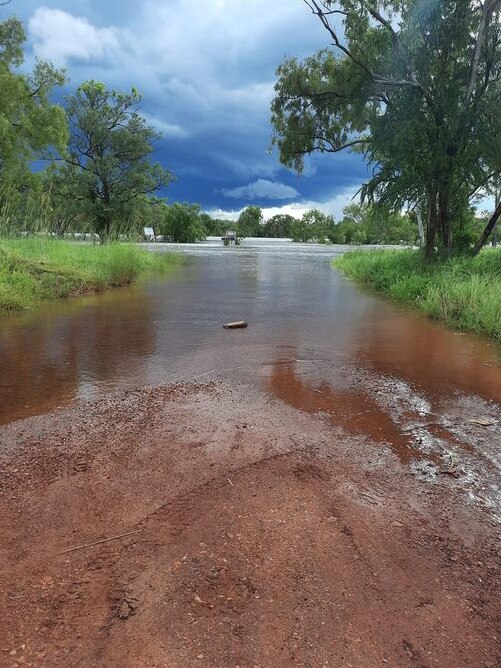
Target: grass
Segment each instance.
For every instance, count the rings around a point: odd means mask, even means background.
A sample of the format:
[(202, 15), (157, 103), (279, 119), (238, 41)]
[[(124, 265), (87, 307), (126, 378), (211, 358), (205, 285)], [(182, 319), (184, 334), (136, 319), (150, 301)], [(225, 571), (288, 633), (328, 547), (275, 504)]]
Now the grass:
[(433, 318), (441, 320), (450, 327), (483, 333), (501, 342), (501, 249), (485, 249), (475, 257), (457, 257), (444, 262), (425, 263), (420, 252), (413, 250), (385, 250), (349, 252), (334, 261), (334, 265), (345, 275), (388, 295), (396, 300), (411, 304)]
[(179, 262), (179, 257), (171, 253), (151, 253), (133, 244), (109, 244), (101, 246), (43, 238), (13, 239), (0, 239), (0, 314), (30, 309), (49, 300), (85, 294), (98, 293), (110, 288), (129, 285), (137, 281), (141, 275), (154, 272), (165, 272)]

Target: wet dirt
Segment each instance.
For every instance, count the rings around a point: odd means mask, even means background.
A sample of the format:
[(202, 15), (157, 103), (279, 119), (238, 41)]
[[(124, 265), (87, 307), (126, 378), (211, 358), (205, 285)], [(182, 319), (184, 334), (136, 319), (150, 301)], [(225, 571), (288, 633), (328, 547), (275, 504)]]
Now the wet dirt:
[[(264, 253), (224, 256), (235, 293), (221, 279), (222, 263), (195, 259), (177, 284), (158, 284), (79, 305), (65, 305), (1, 325), (0, 345), (19, 353), (17, 378), (14, 358), (2, 359), (1, 386), (18, 394), (2, 393), (0, 439), (0, 604), (2, 611), (0, 667), (183, 667), (253, 668), (341, 666), (345, 668), (497, 668), (501, 663), (501, 446), (501, 378), (496, 349), (481, 338), (457, 335), (355, 289), (332, 272), (321, 250), (303, 255), (291, 273), (291, 258)], [(226, 333), (218, 326), (233, 316), (246, 317), (250, 329)], [(203, 284), (234, 303), (196, 296)], [(488, 418), (486, 426), (470, 421)]]
[[(291, 404), (275, 376), (271, 394), (237, 381), (188, 386), (146, 388), (116, 395), (94, 403), (12, 423), (1, 429), (2, 515), (0, 522), (2, 574), (0, 592), (3, 615), (0, 666), (215, 666), (219, 667), (332, 666), (371, 668), (375, 666), (460, 668), (499, 665), (501, 612), (499, 540), (501, 531), (496, 510), (486, 506), (466, 475), (423, 477), (397, 456), (392, 446), (359, 431), (337, 424), (323, 403), (315, 413), (306, 394), (306, 410)], [(483, 472), (482, 485), (494, 484), (495, 475)], [(465, 426), (450, 410), (450, 425)], [(480, 427), (466, 426), (472, 440)], [(490, 432), (493, 442), (500, 431)]]

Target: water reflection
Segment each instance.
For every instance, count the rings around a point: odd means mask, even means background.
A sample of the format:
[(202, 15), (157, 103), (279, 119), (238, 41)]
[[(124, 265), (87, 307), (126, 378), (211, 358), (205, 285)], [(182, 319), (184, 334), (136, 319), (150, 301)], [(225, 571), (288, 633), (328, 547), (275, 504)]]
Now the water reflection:
[(328, 415), (333, 423), (343, 428), (347, 433), (355, 435), (366, 435), (376, 443), (388, 443), (402, 462), (406, 463), (415, 458), (421, 459), (422, 454), (413, 447), (410, 437), (402, 433), (400, 429), (372, 398), (361, 389), (354, 390), (342, 385), (342, 380), (337, 387), (324, 380), (317, 382), (305, 379), (304, 374), (300, 374), (297, 368), (298, 360), (277, 360), (273, 366), (268, 383), (268, 388), (272, 394), (293, 407), (311, 413), (321, 412)]
[(486, 399), (501, 402), (501, 346), (479, 336), (452, 332), (438, 323), (431, 322), (423, 316), (395, 307), (392, 314), (386, 319), (380, 319), (375, 311), (371, 320), (370, 336), (357, 338), (352, 355), (363, 364), (374, 371), (407, 379), (422, 388), (429, 397), (439, 400), (443, 397), (459, 391), (470, 394), (476, 394)]
[[(146, 358), (155, 353), (155, 332), (151, 320), (151, 301), (146, 295), (137, 300), (131, 295), (123, 293), (82, 302), (46, 308), (41, 312), (4, 321), (0, 333), (0, 421), (4, 423), (17, 418), (46, 411), (77, 399), (92, 396), (95, 382), (113, 381), (116, 377), (133, 373), (141, 385), (141, 365), (137, 363), (137, 358)], [(124, 309), (124, 297), (127, 305)]]
[[(52, 304), (30, 314), (0, 320), (0, 423), (46, 411), (82, 398), (94, 398), (111, 391), (194, 376), (213, 369), (237, 368), (243, 380), (261, 382), (260, 369), (272, 374), (269, 389), (293, 386), (307, 406), (312, 399), (304, 378), (299, 381), (293, 369), (272, 367), (277, 360), (283, 361), (285, 346), (293, 346), (296, 357), (319, 358), (360, 365), (387, 375), (397, 376), (422, 388), (437, 399), (461, 390), (501, 402), (500, 348), (479, 337), (457, 335), (411, 311), (374, 296), (340, 277), (329, 265), (335, 249), (323, 246), (246, 241), (247, 246), (228, 248), (212, 244), (185, 247), (186, 264), (175, 276), (94, 298)], [(243, 318), (250, 322), (249, 329), (226, 333), (221, 327), (223, 322)], [(358, 409), (358, 399), (346, 394), (341, 398), (348, 411), (358, 416), (359, 425), (365, 419)], [(316, 387), (327, 394), (334, 405), (339, 399), (336, 388)], [(389, 434), (392, 425), (381, 423), (375, 428)], [(362, 423), (365, 431), (371, 430), (372, 418)], [(316, 403), (323, 396), (314, 391)]]

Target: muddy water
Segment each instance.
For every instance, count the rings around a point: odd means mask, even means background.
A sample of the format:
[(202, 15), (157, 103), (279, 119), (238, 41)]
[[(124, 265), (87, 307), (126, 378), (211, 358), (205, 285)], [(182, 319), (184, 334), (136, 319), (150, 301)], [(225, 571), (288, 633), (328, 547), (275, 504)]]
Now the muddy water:
[[(418, 416), (424, 412), (459, 393), (501, 402), (501, 347), (477, 336), (454, 334), (420, 315), (359, 289), (332, 269), (329, 260), (343, 249), (309, 245), (294, 245), (284, 242), (247, 240), (242, 247), (224, 248), (218, 243), (184, 247), (186, 264), (169, 278), (98, 297), (50, 304), (34, 312), (0, 320), (0, 423), (46, 412), (79, 400), (92, 399), (113, 391), (190, 378), (234, 377), (259, 384), (270, 394), (304, 410), (328, 413), (341, 425), (404, 448), (409, 438), (394, 423), (378, 399), (393, 382), (396, 392), (408, 401), (405, 410)], [(226, 331), (220, 326), (226, 321), (244, 318), (249, 322), (248, 330)], [(378, 391), (375, 379), (384, 379), (384, 387)]]

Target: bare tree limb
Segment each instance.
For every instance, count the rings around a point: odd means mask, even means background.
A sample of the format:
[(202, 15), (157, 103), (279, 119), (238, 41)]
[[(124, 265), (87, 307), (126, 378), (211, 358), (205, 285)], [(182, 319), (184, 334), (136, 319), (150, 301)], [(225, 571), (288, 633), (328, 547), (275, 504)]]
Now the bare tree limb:
[(486, 34), (494, 11), (500, 7), (501, 0), (486, 0), (482, 9), (482, 13), (477, 34), (474, 54), (472, 60), (465, 103), (468, 105), (474, 92), (480, 61), (481, 54), (485, 39)]
[(498, 170), (492, 172), (485, 176), (485, 178), (468, 193), (468, 199), (472, 198), (478, 190), (486, 186), (491, 179), (498, 174), (499, 174)]
[(417, 80), (416, 76), (413, 70), (408, 56), (401, 44), (398, 33), (394, 29), (390, 21), (386, 19), (375, 9), (369, 6), (368, 5), (368, 10), (372, 17), (380, 23), (384, 28), (390, 32), (395, 49), (405, 66), (411, 84), (416, 87), (421, 88), (421, 86)]
[(373, 77), (373, 73), (367, 65), (366, 65), (356, 57), (341, 43), (335, 30), (328, 19), (329, 11), (321, 8), (317, 0), (302, 0), (309, 7), (313, 14), (319, 17), (319, 18), (333, 40), (334, 45), (339, 49), (357, 65), (361, 68), (371, 77)]
[(369, 141), (366, 139), (360, 139), (354, 140), (347, 142), (340, 146), (336, 146), (333, 142), (322, 136), (315, 135), (313, 138), (319, 141), (327, 143), (331, 148), (318, 148), (318, 150), (323, 150), (327, 152), (335, 153), (354, 146), (367, 143)]
[(482, 234), (475, 245), (472, 251), (472, 255), (477, 255), (479, 252), (488, 241), (492, 234), (498, 220), (501, 215), (501, 200), (497, 205)]

